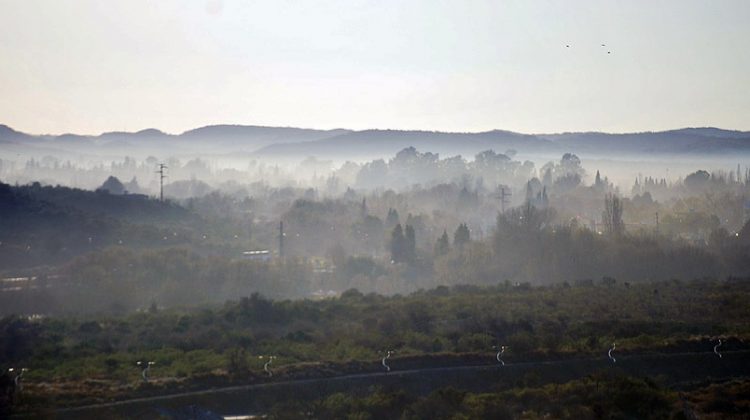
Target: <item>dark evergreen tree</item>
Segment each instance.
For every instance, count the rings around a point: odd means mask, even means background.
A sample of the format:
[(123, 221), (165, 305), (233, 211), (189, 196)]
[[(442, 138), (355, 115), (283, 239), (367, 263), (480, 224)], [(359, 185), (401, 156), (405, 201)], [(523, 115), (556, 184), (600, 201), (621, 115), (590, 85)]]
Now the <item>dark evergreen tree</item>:
[(416, 259), (416, 244), (415, 231), (413, 226), (407, 224), (405, 228), (404, 239), (404, 260), (408, 262), (414, 262)]
[(139, 185), (138, 184), (136, 177), (133, 177), (130, 182), (124, 183), (123, 184), (124, 189), (125, 189), (124, 193), (138, 194), (141, 193), (141, 189)]
[(440, 256), (444, 255), (448, 253), (450, 249), (450, 245), (449, 238), (445, 229), (443, 233), (440, 237), (436, 243), (434, 252), (435, 256)]
[(470, 235), (470, 231), (468, 227), (465, 223), (459, 225), (454, 234), (454, 246), (461, 247), (471, 241)]
[(386, 219), (386, 228), (390, 229), (394, 227), (398, 224), (400, 223), (398, 211), (392, 208), (389, 208), (388, 213)]
[(599, 170), (597, 170), (595, 178), (594, 186), (597, 188), (600, 188), (604, 186), (603, 182), (601, 178)]
[[(392, 262), (397, 263), (404, 262), (405, 239), (403, 230), (400, 224), (396, 224), (392, 231), (391, 235), (390, 244), (391, 258)], [(390, 211), (389, 214), (390, 217)]]
[(102, 185), (98, 190), (101, 191), (105, 191), (111, 194), (115, 194), (120, 195), (126, 193), (125, 187), (119, 179), (111, 175)]

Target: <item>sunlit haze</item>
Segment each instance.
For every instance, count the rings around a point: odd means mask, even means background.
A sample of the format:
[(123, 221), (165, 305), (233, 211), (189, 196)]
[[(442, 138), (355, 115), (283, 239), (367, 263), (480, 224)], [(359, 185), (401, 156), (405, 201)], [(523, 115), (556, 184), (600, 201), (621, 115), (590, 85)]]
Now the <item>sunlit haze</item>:
[(0, 0), (0, 418), (209, 419), (698, 419), (735, 418), (750, 407), (750, 77), (750, 0), (315, 0)]

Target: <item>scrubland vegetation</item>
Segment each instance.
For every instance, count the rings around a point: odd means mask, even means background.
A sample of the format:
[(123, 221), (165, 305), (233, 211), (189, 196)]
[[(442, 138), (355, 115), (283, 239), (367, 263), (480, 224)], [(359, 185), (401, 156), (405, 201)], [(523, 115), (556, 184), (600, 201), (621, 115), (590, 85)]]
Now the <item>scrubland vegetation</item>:
[[(22, 411), (242, 384), (379, 372), (385, 351), (395, 350), (391, 363), (403, 369), (430, 369), (442, 366), (479, 366), (495, 363), (493, 347), (508, 346), (504, 358), (509, 363), (603, 358), (614, 341), (620, 355), (709, 353), (720, 337), (726, 351), (745, 351), (749, 333), (750, 228), (744, 209), (750, 183), (741, 168), (715, 172), (696, 171), (677, 182), (638, 176), (628, 195), (598, 171), (592, 178), (576, 155), (569, 154), (540, 168), (493, 152), (481, 153), (470, 162), (405, 149), (388, 162), (376, 161), (343, 169), (324, 180), (325, 189), (250, 183), (162, 200), (126, 193), (122, 182), (111, 177), (96, 191), (39, 184), (0, 186), (1, 366), (27, 366), (23, 400), (11, 400)], [(646, 408), (661, 417), (677, 412), (681, 401), (669, 383), (623, 375), (599, 379), (605, 390), (590, 393), (591, 378), (498, 385), (498, 391), (441, 390), (428, 396), (392, 389), (368, 394), (320, 395), (320, 399), (266, 407), (275, 417), (311, 413), (318, 417), (358, 416), (424, 418), (438, 412), (446, 418), (565, 416), (640, 416)], [(690, 396), (705, 414), (713, 411), (701, 402), (709, 388), (698, 388)], [(144, 382), (137, 361), (155, 361), (149, 382)], [(274, 379), (267, 376), (262, 367), (273, 356)], [(746, 385), (740, 382), (726, 386), (734, 392)], [(637, 407), (632, 404), (642, 397), (650, 403)], [(618, 395), (603, 403), (600, 395)]]
[[(277, 375), (294, 377), (305, 371), (318, 376), (377, 370), (384, 349), (396, 349), (393, 365), (432, 367), (448, 364), (493, 364), (494, 346), (507, 345), (506, 362), (586, 357), (603, 358), (614, 340), (621, 355), (660, 352), (710, 352), (718, 337), (724, 340), (726, 350), (743, 349), (750, 334), (748, 329), (750, 286), (747, 280), (678, 282), (677, 281), (628, 285), (612, 281), (541, 287), (507, 284), (491, 287), (458, 286), (451, 288), (443, 287), (406, 296), (386, 297), (349, 290), (337, 299), (318, 301), (270, 301), (256, 295), (213, 309), (155, 310), (123, 317), (93, 317), (32, 320), (16, 317), (3, 318), (0, 334), (5, 338), (0, 356), (4, 365), (35, 367), (26, 375), (28, 401), (64, 404), (73, 403), (82, 392), (89, 400), (118, 398), (152, 389), (164, 392), (207, 383), (224, 384), (266, 381), (259, 356), (277, 355), (274, 365)], [(141, 384), (138, 360), (155, 361), (152, 384)]]
[(698, 388), (688, 392), (675, 392), (660, 386), (652, 380), (613, 375), (593, 375), (588, 377), (560, 384), (556, 383), (543, 385), (522, 384), (502, 391), (482, 393), (473, 393), (450, 388), (442, 388), (423, 398), (399, 391), (377, 390), (367, 397), (355, 397), (340, 393), (331, 395), (324, 399), (307, 404), (298, 402), (280, 403), (273, 408), (269, 417), (275, 419), (324, 418), (390, 418), (413, 419), (517, 419), (570, 418), (587, 419), (610, 418), (670, 418), (675, 419), (696, 418), (741, 418), (749, 407), (746, 403), (738, 403), (748, 391), (749, 383), (738, 381)]

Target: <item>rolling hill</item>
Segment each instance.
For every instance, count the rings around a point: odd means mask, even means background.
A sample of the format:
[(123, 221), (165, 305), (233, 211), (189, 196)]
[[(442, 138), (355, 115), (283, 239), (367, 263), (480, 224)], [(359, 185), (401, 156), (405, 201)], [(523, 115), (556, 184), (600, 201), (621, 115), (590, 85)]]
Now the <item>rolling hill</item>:
[(750, 132), (720, 129), (711, 127), (677, 129), (668, 131), (614, 134), (597, 132), (582, 132), (551, 134), (525, 134), (500, 130), (472, 133), (390, 130), (377, 129), (357, 131), (342, 129), (322, 130), (287, 127), (275, 127), (236, 125), (214, 125), (197, 128), (180, 134), (168, 134), (155, 129), (148, 129), (135, 132), (110, 132), (95, 136), (70, 134), (56, 135), (32, 135), (19, 132), (5, 125), (0, 125), (0, 144), (6, 152), (26, 153), (30, 155), (54, 152), (88, 154), (144, 156), (155, 153), (162, 156), (195, 154), (208, 155), (237, 154), (272, 159), (296, 159), (311, 156), (340, 159), (391, 155), (408, 146), (446, 156), (461, 154), (468, 157), (480, 151), (491, 149), (500, 152), (512, 150), (528, 154), (557, 154), (568, 152), (602, 156), (647, 154), (707, 156), (720, 155), (750, 154)]

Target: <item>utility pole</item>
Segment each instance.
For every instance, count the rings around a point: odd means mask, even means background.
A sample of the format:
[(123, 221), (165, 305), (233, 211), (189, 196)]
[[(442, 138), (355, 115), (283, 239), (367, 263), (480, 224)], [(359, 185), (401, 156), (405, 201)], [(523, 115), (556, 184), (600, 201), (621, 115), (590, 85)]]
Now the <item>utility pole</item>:
[(497, 196), (499, 199), (501, 206), (501, 211), (504, 215), (505, 212), (505, 208), (506, 204), (510, 204), (506, 197), (510, 197), (512, 195), (508, 190), (506, 193), (506, 188), (503, 186), (500, 187), (500, 192)]
[(659, 214), (657, 211), (655, 214), (656, 232), (657, 236), (659, 233)]
[(163, 201), (163, 180), (168, 176), (164, 174), (165, 169), (168, 169), (167, 165), (163, 163), (159, 163), (158, 165), (159, 169), (155, 172), (159, 174), (160, 188), (160, 201), (164, 202)]
[(279, 226), (279, 257), (284, 257), (284, 236), (283, 225), (283, 221), (280, 221)]

